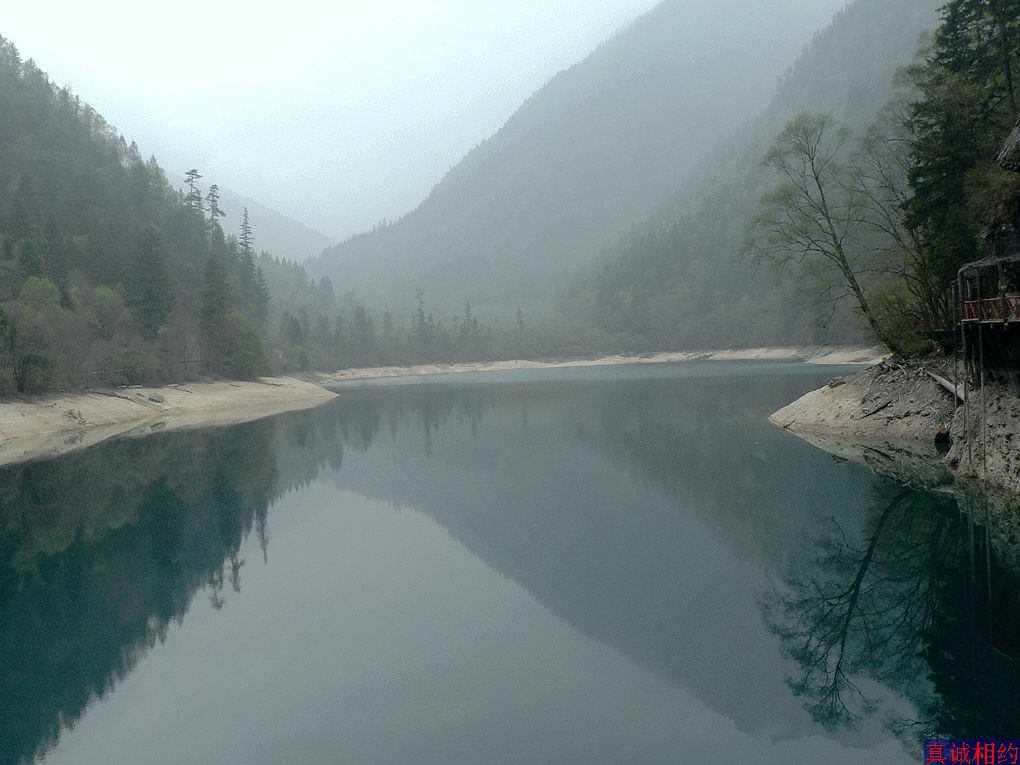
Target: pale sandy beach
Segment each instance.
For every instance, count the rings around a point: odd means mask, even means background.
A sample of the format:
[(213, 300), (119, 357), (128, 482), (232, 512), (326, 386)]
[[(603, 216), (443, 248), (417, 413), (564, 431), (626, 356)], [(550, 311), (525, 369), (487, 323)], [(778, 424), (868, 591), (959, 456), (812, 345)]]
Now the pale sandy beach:
[(591, 359), (544, 361), (521, 360), (490, 362), (438, 364), (350, 369), (327, 373), (317, 373), (313, 378), (322, 384), (396, 377), (503, 371), (522, 369), (558, 368), (716, 360), (721, 361), (746, 360), (793, 360), (816, 364), (841, 365), (859, 364), (874, 365), (889, 355), (883, 346), (797, 346), (672, 352), (635, 356), (614, 355)]
[(213, 382), (182, 384), (156, 388), (144, 387), (47, 396), (29, 399), (0, 401), (0, 465), (54, 456), (87, 447), (113, 437), (146, 435), (152, 432), (242, 423), (283, 412), (313, 407), (335, 398), (336, 394), (310, 383), (292, 378), (262, 378), (251, 382)]

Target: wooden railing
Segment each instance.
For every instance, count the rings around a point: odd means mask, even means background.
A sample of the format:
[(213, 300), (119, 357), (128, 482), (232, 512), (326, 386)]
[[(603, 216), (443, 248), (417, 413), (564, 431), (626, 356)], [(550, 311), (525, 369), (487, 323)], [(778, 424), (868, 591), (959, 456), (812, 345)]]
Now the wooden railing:
[(1020, 295), (1008, 295), (1005, 296), (981, 300), (964, 301), (962, 307), (962, 322), (1005, 322), (1020, 321)]

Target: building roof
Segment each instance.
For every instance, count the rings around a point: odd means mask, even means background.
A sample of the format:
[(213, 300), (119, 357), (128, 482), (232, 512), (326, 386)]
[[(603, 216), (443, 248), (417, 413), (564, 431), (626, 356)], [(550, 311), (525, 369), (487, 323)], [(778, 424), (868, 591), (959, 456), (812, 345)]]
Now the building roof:
[(1002, 264), (1020, 262), (1020, 253), (1007, 256), (991, 256), (965, 264), (959, 269), (958, 273), (962, 275), (968, 272), (999, 265)]

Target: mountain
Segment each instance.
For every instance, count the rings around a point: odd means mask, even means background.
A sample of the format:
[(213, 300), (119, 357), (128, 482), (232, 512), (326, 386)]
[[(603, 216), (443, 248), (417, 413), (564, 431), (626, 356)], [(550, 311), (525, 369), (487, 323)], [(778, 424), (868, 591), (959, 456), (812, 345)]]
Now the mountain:
[[(14, 44), (0, 36), (0, 331), (5, 339), (0, 348), (0, 396), (14, 390), (24, 394), (48, 389), (182, 379), (200, 358), (202, 371), (240, 376), (264, 373), (269, 364), (261, 346), (269, 299), (262, 274), (223, 231), (214, 214), (215, 195), (204, 197), (197, 185), (184, 196), (173, 187), (154, 158), (148, 160), (69, 87), (58, 88), (32, 60), (24, 60)], [(227, 366), (244, 356), (240, 368)]]
[(278, 257), (300, 262), (317, 255), (333, 244), (333, 239), (291, 217), (229, 189), (221, 189), (221, 207), (227, 215), (224, 227), (230, 231), (236, 230), (240, 224), (243, 208), (248, 209), (251, 226), (255, 234), (256, 250), (267, 251)]
[(860, 136), (875, 119), (880, 109), (894, 97), (894, 73), (914, 60), (923, 34), (937, 27), (937, 10), (944, 0), (858, 0), (836, 15), (831, 25), (816, 35), (781, 81), (769, 105), (758, 116), (721, 143), (656, 211), (607, 252), (603, 262), (580, 277), (569, 297), (568, 312), (633, 347), (676, 348), (848, 341), (859, 339), (856, 323), (848, 311), (837, 313), (835, 322), (825, 308), (811, 308), (793, 283), (778, 279), (765, 268), (756, 269), (742, 252), (747, 223), (755, 213), (759, 199), (775, 180), (762, 164), (765, 154), (787, 122), (802, 112), (829, 113)]
[(656, 206), (718, 138), (765, 106), (779, 74), (793, 60), (804, 39), (842, 3), (834, 0), (805, 15), (802, 1), (782, 0), (755, 14), (737, 12), (733, 0), (707, 5), (699, 0), (667, 0), (604, 43), (583, 61), (559, 74), (520, 107), (500, 131), (472, 151), (448, 173), (418, 208), (395, 223), (382, 225), (330, 249), (307, 267), (314, 276), (328, 275), (339, 289), (352, 289), (372, 305), (386, 303), (400, 311), (411, 307), (418, 287), (440, 316), (462, 308), (467, 300), (483, 311), (498, 309), (509, 316), (519, 304), (528, 311), (550, 307), (558, 282)]

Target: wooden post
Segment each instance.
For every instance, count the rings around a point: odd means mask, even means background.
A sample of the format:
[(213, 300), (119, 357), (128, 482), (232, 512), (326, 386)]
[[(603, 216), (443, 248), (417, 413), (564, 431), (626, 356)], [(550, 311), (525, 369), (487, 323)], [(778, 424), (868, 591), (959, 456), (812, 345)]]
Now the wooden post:
[(986, 419), (987, 415), (986, 398), (985, 365), (984, 357), (983, 322), (979, 322), (978, 327), (978, 336), (980, 367), (981, 407), (981, 433), (982, 443), (981, 447), (982, 465), (982, 478), (987, 479), (987, 436)]

